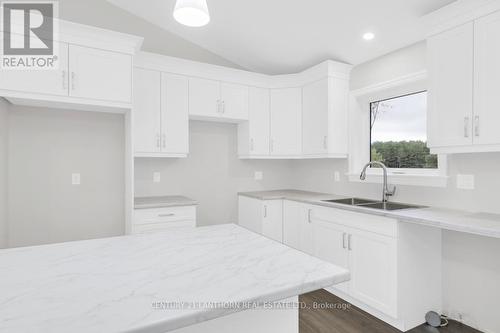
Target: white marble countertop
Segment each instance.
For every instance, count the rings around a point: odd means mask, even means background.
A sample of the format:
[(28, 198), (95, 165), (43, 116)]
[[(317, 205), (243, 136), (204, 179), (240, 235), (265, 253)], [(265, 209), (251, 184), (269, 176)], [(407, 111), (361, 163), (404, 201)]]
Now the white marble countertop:
[(154, 196), (150, 197), (135, 197), (134, 202), (134, 209), (162, 208), (165, 207), (187, 206), (191, 206), (199, 204), (195, 200), (188, 198), (184, 196)]
[(389, 211), (380, 210), (358, 206), (353, 206), (336, 203), (325, 202), (321, 200), (340, 199), (345, 198), (344, 196), (322, 193), (294, 190), (275, 190), (271, 191), (247, 192), (239, 192), (238, 194), (262, 200), (273, 200), (284, 199), (322, 206), (342, 209), (357, 212), (389, 217), (400, 221), (420, 224), (443, 229), (462, 232), (496, 238), (500, 238), (500, 215), (487, 213), (476, 213), (457, 210), (429, 207), (414, 209), (408, 209)]
[(179, 230), (162, 233), (126, 236), (12, 249), (0, 250), (0, 332), (48, 332), (53, 333), (66, 332), (165, 332), (225, 315), (237, 311), (234, 307), (228, 308), (202, 306), (188, 309), (173, 308), (165, 309), (162, 302), (230, 302), (267, 302), (281, 300), (348, 280), (350, 274), (346, 270), (312, 257), (235, 225), (222, 225), (187, 230)]

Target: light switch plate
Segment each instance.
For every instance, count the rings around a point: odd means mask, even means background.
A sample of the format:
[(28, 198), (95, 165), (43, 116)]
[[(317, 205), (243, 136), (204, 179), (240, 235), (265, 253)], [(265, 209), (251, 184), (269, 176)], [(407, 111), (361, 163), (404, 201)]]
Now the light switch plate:
[(258, 181), (261, 180), (263, 180), (263, 172), (261, 171), (255, 171), (254, 175), (254, 179)]
[(466, 175), (458, 174), (456, 177), (456, 187), (459, 189), (471, 190), (475, 189), (475, 176), (473, 175)]
[(340, 173), (339, 171), (335, 171), (334, 174), (334, 180), (335, 182), (339, 182), (340, 180)]
[(81, 183), (81, 177), (80, 173), (72, 173), (71, 177), (72, 181), (72, 185), (80, 185)]
[(161, 173), (159, 172), (154, 172), (153, 175), (153, 182), (156, 183), (160, 183), (161, 181)]

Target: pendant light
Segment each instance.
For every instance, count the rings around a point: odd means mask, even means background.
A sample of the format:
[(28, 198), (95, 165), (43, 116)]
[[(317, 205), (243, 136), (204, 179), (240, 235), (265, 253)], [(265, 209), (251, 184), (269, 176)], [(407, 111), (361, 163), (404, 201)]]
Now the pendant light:
[(174, 10), (173, 15), (176, 21), (184, 25), (192, 27), (200, 27), (205, 25), (209, 23), (210, 17), (206, 0), (177, 0)]

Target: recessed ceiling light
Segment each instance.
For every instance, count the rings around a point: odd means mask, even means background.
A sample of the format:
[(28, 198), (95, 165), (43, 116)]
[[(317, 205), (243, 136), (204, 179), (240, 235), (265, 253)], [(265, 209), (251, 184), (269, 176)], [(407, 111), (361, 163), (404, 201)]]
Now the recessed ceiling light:
[(374, 39), (375, 38), (375, 34), (371, 32), (368, 32), (363, 35), (363, 39), (369, 41)]
[(210, 17), (206, 0), (177, 0), (174, 10), (173, 15), (176, 21), (184, 25), (192, 27), (200, 27), (205, 25), (209, 23)]

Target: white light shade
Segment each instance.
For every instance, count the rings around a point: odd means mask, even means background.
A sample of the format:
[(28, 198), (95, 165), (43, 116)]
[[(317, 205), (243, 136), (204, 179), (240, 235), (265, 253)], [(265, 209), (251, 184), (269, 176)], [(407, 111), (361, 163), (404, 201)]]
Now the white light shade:
[(184, 25), (192, 27), (200, 27), (205, 25), (209, 23), (210, 17), (206, 0), (177, 0), (176, 3), (173, 14), (175, 20)]
[(373, 40), (375, 38), (375, 34), (371, 32), (368, 32), (363, 35), (363, 39), (368, 40), (366, 41)]

